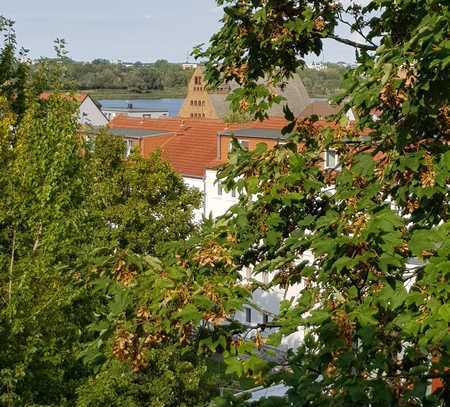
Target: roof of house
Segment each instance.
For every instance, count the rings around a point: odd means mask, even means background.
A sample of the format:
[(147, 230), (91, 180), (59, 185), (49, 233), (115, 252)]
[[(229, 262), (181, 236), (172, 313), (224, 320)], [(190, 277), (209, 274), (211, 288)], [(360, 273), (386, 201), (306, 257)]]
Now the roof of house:
[(282, 118), (272, 118), (262, 122), (256, 122), (241, 124), (226, 124), (223, 120), (205, 119), (182, 119), (178, 118), (150, 119), (133, 118), (124, 116), (118, 116), (109, 123), (111, 131), (118, 131), (123, 132), (135, 129), (150, 136), (144, 138), (145, 150), (149, 152), (159, 149), (163, 158), (169, 162), (175, 170), (185, 176), (194, 177), (203, 177), (206, 169), (211, 167), (211, 162), (217, 159), (217, 134), (221, 132), (234, 131), (245, 128), (260, 129), (280, 129), (288, 123)]
[(245, 129), (240, 129), (232, 131), (227, 131), (222, 133), (223, 135), (230, 136), (243, 137), (252, 138), (275, 139), (284, 139), (288, 136), (281, 134), (281, 129), (253, 128), (243, 128)]
[(321, 119), (331, 115), (337, 114), (340, 110), (340, 106), (330, 104), (328, 100), (314, 100), (301, 112), (300, 116), (301, 118), (306, 117), (313, 115), (318, 115)]
[(132, 112), (139, 113), (168, 113), (168, 110), (160, 109), (133, 108), (129, 108), (123, 107), (124, 108), (116, 107), (103, 107), (102, 105), (102, 110), (105, 111), (117, 112), (134, 113)]
[[(127, 137), (134, 138), (153, 137), (156, 135), (161, 135), (161, 130), (148, 130), (144, 129), (126, 128), (110, 128), (109, 131), (112, 135)], [(166, 133), (166, 131), (162, 132)]]
[[(276, 94), (285, 98), (286, 99), (279, 104), (272, 106), (268, 113), (269, 117), (284, 117), (283, 107), (288, 104), (290, 109), (295, 115), (299, 115), (311, 102), (307, 91), (299, 75), (296, 74), (289, 80), (283, 88), (278, 87), (273, 89)], [(218, 116), (222, 118), (226, 116), (230, 111), (230, 104), (227, 99), (229, 92), (221, 92), (209, 91), (208, 95)], [(227, 85), (230, 91), (232, 91), (239, 87), (237, 83), (232, 82)]]
[[(83, 103), (85, 99), (90, 96), (86, 93), (70, 93), (66, 92), (61, 94), (62, 95), (66, 98), (76, 100), (79, 104)], [(40, 99), (44, 100), (48, 100), (51, 95), (56, 94), (53, 92), (42, 92), (40, 95)]]

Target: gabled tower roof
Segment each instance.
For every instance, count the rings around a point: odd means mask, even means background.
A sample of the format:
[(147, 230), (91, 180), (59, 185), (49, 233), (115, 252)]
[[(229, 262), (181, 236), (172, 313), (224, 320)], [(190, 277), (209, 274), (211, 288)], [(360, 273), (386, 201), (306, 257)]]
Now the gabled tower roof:
[[(224, 85), (218, 89), (211, 91), (206, 89), (206, 83), (202, 66), (198, 66), (193, 75), (188, 85), (188, 93), (184, 103), (179, 113), (179, 117), (185, 117), (213, 119), (223, 119), (226, 115), (230, 113), (230, 105), (227, 99), (228, 95), (239, 86), (232, 82)], [(295, 115), (299, 115), (311, 102), (307, 91), (300, 77), (298, 74), (291, 78), (283, 89), (279, 88), (274, 89), (275, 93), (287, 99), (280, 104), (272, 107), (269, 112), (269, 117), (283, 117), (283, 106), (287, 104)]]

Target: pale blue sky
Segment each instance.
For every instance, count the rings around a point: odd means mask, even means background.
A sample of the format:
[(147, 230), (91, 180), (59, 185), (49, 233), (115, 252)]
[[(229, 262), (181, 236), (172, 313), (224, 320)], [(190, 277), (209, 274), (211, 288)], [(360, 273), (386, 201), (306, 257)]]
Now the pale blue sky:
[[(149, 62), (164, 58), (172, 62), (182, 62), (195, 45), (208, 41), (210, 37), (220, 26), (221, 11), (217, 8), (214, 0), (33, 0), (2, 0), (0, 14), (15, 20), (19, 44), (31, 50), (30, 56), (34, 58), (53, 55), (53, 41), (57, 38), (64, 38), (67, 42), (71, 57), (76, 60), (91, 60), (95, 58), (106, 58), (116, 60)], [(327, 45), (323, 56), (314, 60), (354, 62), (353, 51), (348, 47), (333, 42)]]

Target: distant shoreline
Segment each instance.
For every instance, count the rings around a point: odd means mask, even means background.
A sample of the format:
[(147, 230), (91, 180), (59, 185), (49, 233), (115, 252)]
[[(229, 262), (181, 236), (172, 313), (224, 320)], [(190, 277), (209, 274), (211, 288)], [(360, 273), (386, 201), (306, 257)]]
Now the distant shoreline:
[(186, 96), (187, 89), (183, 88), (177, 88), (173, 89), (156, 90), (149, 92), (142, 93), (132, 92), (126, 90), (110, 89), (103, 89), (81, 90), (80, 92), (84, 93), (88, 93), (91, 97), (98, 100), (101, 99), (115, 99), (119, 100), (138, 99), (152, 99), (175, 98), (185, 98)]

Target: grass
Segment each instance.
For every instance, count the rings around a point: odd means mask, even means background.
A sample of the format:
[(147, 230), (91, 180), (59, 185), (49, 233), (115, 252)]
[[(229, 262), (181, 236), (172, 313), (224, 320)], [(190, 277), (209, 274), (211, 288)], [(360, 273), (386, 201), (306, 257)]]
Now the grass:
[(122, 100), (131, 99), (150, 99), (173, 98), (186, 98), (187, 88), (171, 88), (173, 89), (155, 90), (150, 92), (144, 93), (131, 92), (127, 90), (115, 89), (101, 89), (83, 90), (82, 93), (88, 93), (95, 99), (124, 99)]

